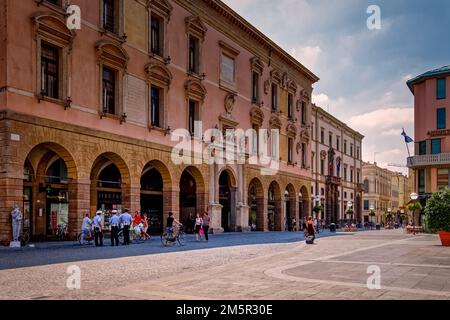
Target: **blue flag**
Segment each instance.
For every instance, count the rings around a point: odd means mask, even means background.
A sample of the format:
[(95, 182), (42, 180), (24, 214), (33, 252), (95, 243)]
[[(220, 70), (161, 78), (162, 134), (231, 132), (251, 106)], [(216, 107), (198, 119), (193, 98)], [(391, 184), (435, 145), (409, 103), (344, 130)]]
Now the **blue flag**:
[(404, 135), (405, 143), (411, 143), (415, 141), (405, 133), (404, 128), (401, 134), (403, 137)]

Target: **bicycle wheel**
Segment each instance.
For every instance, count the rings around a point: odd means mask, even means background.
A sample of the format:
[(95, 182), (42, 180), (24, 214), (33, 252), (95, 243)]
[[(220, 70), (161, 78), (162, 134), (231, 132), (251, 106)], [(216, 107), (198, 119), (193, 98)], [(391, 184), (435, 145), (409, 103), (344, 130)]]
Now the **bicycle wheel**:
[(160, 239), (161, 237), (161, 242), (163, 246), (167, 246), (168, 241), (167, 240), (167, 233), (165, 232), (161, 235)]
[(25, 246), (27, 245), (29, 241), (29, 237), (28, 233), (24, 233), (19, 236), (19, 240), (21, 244), (21, 246)]
[(186, 242), (186, 240), (184, 232), (179, 232), (178, 237), (177, 235), (177, 240), (180, 246), (184, 246)]

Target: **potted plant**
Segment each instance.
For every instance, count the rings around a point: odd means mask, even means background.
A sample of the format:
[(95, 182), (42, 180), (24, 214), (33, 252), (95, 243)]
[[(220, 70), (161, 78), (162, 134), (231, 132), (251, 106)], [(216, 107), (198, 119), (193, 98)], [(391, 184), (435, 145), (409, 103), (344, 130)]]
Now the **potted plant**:
[(450, 190), (446, 189), (435, 193), (427, 200), (425, 211), (426, 219), (429, 229), (434, 232), (438, 232), (443, 246), (450, 246)]
[(323, 207), (321, 205), (317, 205), (313, 207), (312, 211), (317, 214), (323, 210)]

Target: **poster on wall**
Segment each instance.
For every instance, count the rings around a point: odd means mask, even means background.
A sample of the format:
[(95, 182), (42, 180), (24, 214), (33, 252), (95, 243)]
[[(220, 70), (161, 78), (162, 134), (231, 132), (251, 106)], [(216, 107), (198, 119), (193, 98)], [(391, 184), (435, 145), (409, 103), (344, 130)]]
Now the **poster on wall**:
[[(56, 221), (56, 226), (61, 224), (68, 224), (69, 220), (68, 216), (69, 216), (68, 208), (68, 204), (66, 203), (52, 203), (51, 206), (51, 213), (52, 219), (50, 220)], [(55, 227), (55, 226), (52, 226), (52, 230)], [(54, 216), (55, 217), (57, 218), (55, 220)]]

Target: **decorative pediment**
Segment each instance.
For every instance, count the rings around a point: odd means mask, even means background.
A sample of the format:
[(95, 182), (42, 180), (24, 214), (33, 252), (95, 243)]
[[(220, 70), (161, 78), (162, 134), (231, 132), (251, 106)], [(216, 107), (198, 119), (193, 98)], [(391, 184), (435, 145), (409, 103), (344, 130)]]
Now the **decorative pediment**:
[(281, 83), (281, 77), (280, 72), (274, 69), (270, 73), (270, 78), (272, 83)]
[(199, 101), (203, 102), (206, 96), (207, 92), (206, 88), (205, 87), (200, 81), (190, 79), (192, 80), (187, 80), (185, 83), (185, 88), (186, 98), (192, 98)]
[(145, 66), (145, 73), (146, 71), (148, 81), (153, 82), (155, 82), (165, 86), (169, 87), (173, 78), (172, 74), (171, 73), (167, 67), (162, 63), (158, 62), (151, 62)]
[(196, 36), (202, 40), (204, 40), (205, 35), (207, 31), (206, 27), (200, 18), (201, 17), (195, 16), (190, 16), (185, 19), (186, 26), (186, 30), (187, 32)]
[(39, 12), (33, 15), (32, 19), (36, 27), (36, 31), (47, 38), (51, 39), (58, 42), (62, 42), (63, 46), (68, 44), (71, 46), (74, 38), (76, 34), (74, 31), (67, 28), (66, 22), (63, 18), (56, 14), (51, 12)]
[(260, 126), (261, 126), (264, 120), (264, 114), (262, 110), (261, 109), (256, 107), (252, 107), (250, 114), (251, 122)]
[(114, 65), (120, 68), (126, 68), (127, 64), (129, 60), (129, 56), (122, 46), (119, 45), (114, 42), (109, 41), (105, 40), (102, 40), (97, 42), (95, 46), (97, 51), (97, 55), (99, 63), (102, 62), (106, 62), (110, 64)]
[(327, 157), (327, 152), (324, 150), (323, 149), (320, 153), (320, 158), (321, 160), (325, 160)]
[(302, 96), (304, 101), (309, 102), (310, 100), (310, 94), (305, 90), (302, 91)]
[(264, 65), (260, 58), (258, 57), (254, 57), (250, 59), (251, 69), (259, 73), (260, 74), (262, 74), (264, 69)]
[(302, 142), (307, 143), (309, 143), (310, 139), (310, 134), (308, 129), (303, 129), (301, 132), (300, 137)]
[(169, 20), (170, 18), (171, 13), (173, 9), (172, 5), (166, 0), (148, 0), (147, 3), (147, 7), (152, 11), (154, 11), (159, 15)]
[(297, 130), (296, 126), (291, 123), (290, 122), (287, 126), (286, 131), (288, 136), (294, 138), (296, 137), (298, 131)]
[(231, 114), (234, 108), (234, 106), (236, 102), (236, 94), (232, 93), (230, 93), (226, 95), (224, 103), (225, 110), (227, 114)]
[(296, 94), (298, 87), (294, 80), (289, 80), (288, 83), (288, 91), (294, 94)]
[(281, 129), (282, 125), (281, 120), (276, 116), (272, 116), (269, 122), (270, 127), (276, 129)]

